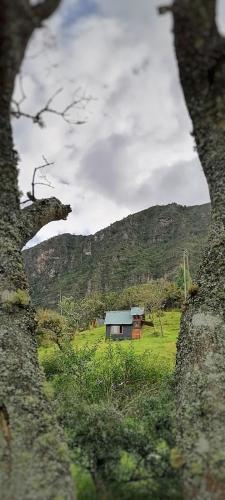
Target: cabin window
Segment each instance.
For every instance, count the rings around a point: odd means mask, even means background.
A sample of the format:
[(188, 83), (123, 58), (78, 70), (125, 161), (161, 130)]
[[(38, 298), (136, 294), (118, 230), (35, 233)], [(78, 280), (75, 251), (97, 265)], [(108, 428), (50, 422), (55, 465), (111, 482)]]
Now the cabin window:
[(111, 325), (111, 334), (123, 334), (123, 326), (121, 325)]
[(111, 325), (111, 334), (120, 334), (120, 325)]

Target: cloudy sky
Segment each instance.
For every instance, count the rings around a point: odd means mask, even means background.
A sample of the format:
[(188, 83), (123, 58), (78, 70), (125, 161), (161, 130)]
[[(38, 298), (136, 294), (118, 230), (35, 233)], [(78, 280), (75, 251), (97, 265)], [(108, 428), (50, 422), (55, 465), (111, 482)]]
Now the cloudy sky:
[[(203, 203), (209, 201), (208, 190), (190, 135), (191, 124), (184, 102), (179, 82), (172, 37), (170, 16), (158, 16), (157, 11), (158, 0), (63, 0), (61, 8), (31, 42), (16, 90), (16, 98), (21, 99), (21, 92), (25, 92), (27, 97), (21, 105), (24, 111), (34, 113), (45, 105), (48, 99), (59, 89), (63, 89), (54, 100), (54, 109), (61, 110), (76, 98), (83, 101), (70, 112), (70, 121), (85, 120), (84, 125), (71, 125), (55, 115), (43, 115), (46, 127), (40, 128), (25, 118), (13, 121), (15, 142), (20, 156), (20, 188), (25, 193), (29, 190), (34, 167), (42, 164), (42, 155), (55, 164), (46, 171), (48, 179), (54, 187), (36, 186), (37, 197), (57, 196), (65, 203), (71, 204), (73, 211), (68, 220), (49, 224), (38, 233), (35, 243), (59, 233), (90, 234), (130, 214), (154, 205), (175, 202), (188, 205)], [(225, 17), (225, 9), (220, 1), (218, 15), (221, 30)]]

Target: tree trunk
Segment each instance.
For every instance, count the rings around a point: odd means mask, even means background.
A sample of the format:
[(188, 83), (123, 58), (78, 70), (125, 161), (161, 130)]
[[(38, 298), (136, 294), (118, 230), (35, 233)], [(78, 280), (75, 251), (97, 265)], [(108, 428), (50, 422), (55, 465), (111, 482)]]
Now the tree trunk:
[(110, 496), (110, 493), (106, 485), (108, 481), (104, 481), (104, 474), (101, 473), (101, 466), (100, 471), (97, 465), (93, 467), (92, 468), (90, 472), (94, 484), (97, 497), (100, 500), (108, 500)]
[(194, 128), (193, 132), (202, 166), (209, 186), (212, 210), (212, 221), (208, 244), (198, 276), (196, 294), (188, 298), (187, 311), (183, 314), (177, 348), (176, 371), (176, 404), (177, 453), (182, 472), (185, 499), (220, 500), (225, 499), (225, 226), (225, 87), (225, 42), (218, 32), (215, 19), (216, 0), (175, 0), (171, 7), (161, 9), (161, 13), (169, 10), (173, 12), (174, 26), (175, 46), (182, 86)]
[[(0, 329), (0, 482), (1, 500), (41, 500), (66, 499), (70, 500), (74, 498), (74, 487), (70, 478), (68, 453), (55, 419), (51, 414), (50, 404), (44, 395), (43, 384), (44, 380), (38, 364), (35, 330), (34, 311), (30, 304), (21, 250), (24, 243), (34, 235), (45, 223), (66, 217), (70, 210), (69, 206), (64, 206), (56, 199), (38, 201), (21, 212), (19, 204), (19, 193), (17, 183), (17, 155), (13, 147), (10, 119), (10, 104), (16, 75), (21, 64), (27, 43), (35, 26), (41, 23), (41, 10), (34, 14), (28, 0), (19, 0), (12, 2), (0, 0), (1, 13), (0, 24), (0, 312), (1, 316)], [(50, 14), (59, 3), (48, 0), (42, 4)]]

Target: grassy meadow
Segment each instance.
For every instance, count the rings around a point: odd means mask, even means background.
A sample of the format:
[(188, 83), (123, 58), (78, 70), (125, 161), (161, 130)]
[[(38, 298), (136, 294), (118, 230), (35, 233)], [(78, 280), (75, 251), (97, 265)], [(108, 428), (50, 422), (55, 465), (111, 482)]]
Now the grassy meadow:
[[(167, 360), (172, 366), (174, 365), (176, 349), (176, 342), (178, 334), (180, 321), (180, 311), (177, 310), (173, 311), (164, 312), (161, 320), (164, 335), (161, 337), (159, 321), (155, 316), (154, 321), (155, 328), (147, 326), (144, 326), (141, 339), (132, 341), (126, 340), (115, 342), (117, 341), (112, 341), (112, 345), (116, 346), (119, 343), (122, 348), (127, 349), (132, 344), (134, 351), (140, 354), (146, 351), (150, 351), (156, 355)], [(105, 350), (109, 342), (105, 340), (105, 326), (94, 328), (76, 334), (72, 344), (75, 347), (84, 347), (87, 343), (89, 346), (98, 344), (97, 352), (101, 352)], [(51, 347), (39, 347), (39, 357), (41, 361), (52, 352), (56, 349), (58, 349), (57, 346)]]
[[(131, 340), (119, 341), (125, 349), (131, 343), (132, 343), (136, 352), (140, 353), (146, 350), (150, 350), (159, 355), (163, 356), (172, 361), (174, 360), (176, 349), (176, 342), (179, 328), (180, 318), (180, 311), (173, 311), (171, 312), (165, 312), (161, 318), (164, 336), (160, 336), (160, 326), (157, 317), (154, 317), (155, 332), (153, 327), (144, 326), (142, 333), (142, 338), (139, 340)], [(101, 341), (102, 344), (100, 349), (104, 349), (107, 344), (107, 340), (105, 343), (105, 326), (103, 326), (78, 334), (74, 341), (74, 344), (82, 345), (87, 342), (90, 343)], [(115, 341), (111, 342), (115, 344)]]

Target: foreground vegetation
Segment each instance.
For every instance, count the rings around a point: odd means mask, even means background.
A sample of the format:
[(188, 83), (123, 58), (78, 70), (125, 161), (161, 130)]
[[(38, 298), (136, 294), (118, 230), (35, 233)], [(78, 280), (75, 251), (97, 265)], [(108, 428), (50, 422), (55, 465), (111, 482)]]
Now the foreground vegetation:
[(181, 498), (178, 475), (179, 459), (176, 454), (172, 429), (173, 413), (173, 376), (175, 344), (179, 323), (180, 312), (174, 311), (164, 313), (162, 318), (164, 337), (160, 336), (159, 326), (156, 321), (155, 328), (145, 327), (141, 341), (104, 342), (104, 327), (98, 328), (77, 334), (72, 342), (65, 340), (59, 349), (56, 345), (40, 348), (40, 357), (47, 379), (46, 391), (54, 401), (58, 418), (66, 432), (73, 464), (72, 468), (77, 487), (78, 500), (110, 500), (114, 499), (139, 500), (152, 498), (156, 500)]

